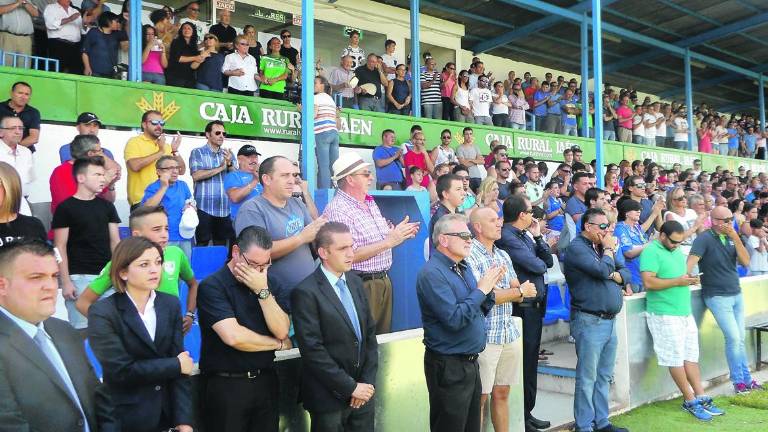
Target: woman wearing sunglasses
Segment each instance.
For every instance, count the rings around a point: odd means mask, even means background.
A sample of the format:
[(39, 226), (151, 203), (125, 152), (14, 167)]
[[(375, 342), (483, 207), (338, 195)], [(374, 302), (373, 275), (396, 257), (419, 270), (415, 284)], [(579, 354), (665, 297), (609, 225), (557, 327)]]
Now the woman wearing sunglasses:
[(703, 232), (705, 228), (706, 214), (698, 214), (692, 209), (688, 208), (687, 201), (688, 200), (682, 187), (675, 187), (667, 193), (667, 212), (664, 218), (665, 222), (673, 220), (679, 222), (686, 230), (683, 235), (683, 241), (681, 245), (681, 249), (686, 256), (688, 254), (697, 234)]
[(643, 291), (642, 279), (640, 274), (639, 265), (639, 257), (641, 253), (649, 243), (649, 238), (642, 229), (639, 222), (640, 218), (641, 205), (637, 201), (631, 200), (624, 200), (618, 207), (618, 221), (613, 232), (618, 242), (618, 248), (616, 253), (622, 255), (626, 265), (632, 274), (631, 289), (629, 293)]
[(200, 54), (201, 61), (196, 61), (192, 63), (191, 68), (196, 71), (196, 88), (202, 90), (207, 90), (220, 92), (223, 90), (222, 71), (225, 61), (224, 55), (219, 52), (219, 42), (218, 37), (212, 34), (206, 34), (203, 38), (203, 49)]

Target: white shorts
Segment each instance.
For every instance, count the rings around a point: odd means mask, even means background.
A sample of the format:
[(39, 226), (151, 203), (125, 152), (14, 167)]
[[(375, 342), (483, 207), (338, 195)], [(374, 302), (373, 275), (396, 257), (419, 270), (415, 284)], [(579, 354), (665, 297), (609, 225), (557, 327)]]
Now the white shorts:
[(518, 383), (518, 378), (521, 372), (522, 359), (521, 356), (515, 357), (514, 352), (514, 348), (515, 342), (503, 345), (487, 343), (484, 351), (480, 353), (478, 359), (482, 390), (482, 394), (490, 394), (494, 385), (514, 385)]
[(668, 367), (682, 367), (685, 361), (694, 363), (698, 362), (699, 354), (698, 328), (692, 315), (682, 316), (660, 315), (646, 313), (647, 324), (653, 339), (653, 345), (658, 361), (658, 365)]

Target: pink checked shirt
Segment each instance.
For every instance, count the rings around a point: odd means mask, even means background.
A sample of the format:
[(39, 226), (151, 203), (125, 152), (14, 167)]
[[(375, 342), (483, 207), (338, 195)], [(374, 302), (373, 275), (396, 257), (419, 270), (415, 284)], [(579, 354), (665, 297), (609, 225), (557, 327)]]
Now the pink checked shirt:
[[(372, 196), (366, 196), (364, 204), (341, 190), (337, 190), (337, 193), (325, 209), (323, 215), (330, 221), (343, 223), (349, 227), (353, 237), (355, 249), (376, 243), (384, 240), (390, 231), (389, 223), (382, 216)], [(389, 270), (392, 264), (392, 250), (388, 249), (366, 260), (352, 264), (353, 270), (369, 273)]]

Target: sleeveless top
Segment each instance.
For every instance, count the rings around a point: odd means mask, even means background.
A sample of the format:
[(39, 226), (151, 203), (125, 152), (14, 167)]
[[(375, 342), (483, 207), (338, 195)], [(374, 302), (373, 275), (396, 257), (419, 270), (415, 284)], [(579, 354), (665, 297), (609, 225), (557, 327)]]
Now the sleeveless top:
[(409, 96), (410, 92), (407, 81), (403, 80), (394, 79), (393, 81), (392, 97), (399, 103), (404, 103), (405, 99)]

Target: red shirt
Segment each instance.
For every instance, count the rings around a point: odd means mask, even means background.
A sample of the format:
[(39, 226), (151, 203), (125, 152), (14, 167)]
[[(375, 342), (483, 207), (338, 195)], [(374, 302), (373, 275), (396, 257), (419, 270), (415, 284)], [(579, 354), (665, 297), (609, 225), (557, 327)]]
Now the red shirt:
[(430, 174), (426, 164), (425, 154), (421, 153), (416, 153), (410, 150), (404, 157), (405, 166), (406, 184), (410, 185), (412, 182), (410, 174), (410, 166), (417, 166), (423, 170), (425, 174), (421, 183), (421, 186), (427, 187), (430, 182)]
[(524, 89), (524, 93), (526, 100), (528, 103), (531, 111), (533, 110), (534, 106), (534, 96), (538, 88), (531, 86), (528, 87)]

